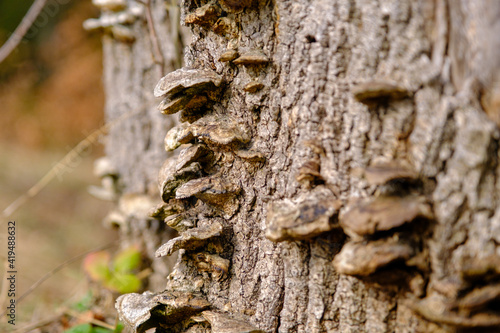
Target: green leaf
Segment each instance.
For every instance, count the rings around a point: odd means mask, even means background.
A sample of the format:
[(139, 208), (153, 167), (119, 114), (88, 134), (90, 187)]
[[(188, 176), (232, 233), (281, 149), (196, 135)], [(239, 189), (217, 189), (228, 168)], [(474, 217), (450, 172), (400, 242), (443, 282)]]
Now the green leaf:
[(88, 291), (79, 301), (71, 305), (71, 308), (79, 312), (83, 312), (90, 309), (93, 304), (93, 296), (91, 291)]
[(106, 287), (112, 290), (117, 291), (123, 294), (126, 293), (130, 293), (139, 291), (141, 287), (141, 282), (139, 278), (132, 274), (127, 274), (115, 272), (112, 278), (105, 283), (105, 287)]
[(118, 322), (115, 329), (113, 333), (120, 333), (122, 332), (124, 328), (124, 324), (120, 322)]
[(110, 256), (109, 252), (105, 251), (101, 251), (99, 252), (95, 252), (90, 254), (86, 256), (83, 263), (83, 267), (85, 271), (90, 277), (93, 281), (99, 281), (103, 282), (109, 280), (111, 277), (111, 273), (109, 268), (110, 260)]
[(81, 324), (73, 327), (63, 332), (66, 333), (93, 333), (93, 332), (91, 324), (87, 323), (85, 324)]
[(141, 262), (141, 253), (136, 245), (122, 251), (116, 255), (113, 261), (113, 269), (117, 272), (124, 273), (128, 273), (135, 269), (139, 267)]

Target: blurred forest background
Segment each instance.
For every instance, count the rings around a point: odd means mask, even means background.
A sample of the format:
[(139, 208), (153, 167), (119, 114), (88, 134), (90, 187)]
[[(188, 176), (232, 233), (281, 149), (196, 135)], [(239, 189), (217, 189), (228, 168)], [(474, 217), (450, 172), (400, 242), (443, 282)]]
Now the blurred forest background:
[[(2, 210), (30, 188), (78, 143), (103, 124), (104, 97), (101, 80), (102, 67), (100, 36), (83, 31), (82, 23), (85, 19), (98, 16), (98, 11), (89, 0), (57, 1), (51, 0), (17, 49), (0, 66), (0, 206)], [(98, 185), (99, 181), (92, 173), (93, 161), (103, 154), (101, 145), (94, 145), (82, 159), (70, 167), (62, 178), (56, 178), (35, 197), (22, 206), (9, 218), (17, 222), (17, 297), (24, 293), (28, 288), (45, 274), (70, 258), (113, 241), (116, 237), (114, 232), (103, 227), (101, 221), (111, 205), (93, 197), (86, 191), (89, 185)], [(45, 282), (17, 305), (16, 325), (34, 321), (54, 312), (56, 308), (76, 302), (86, 293), (86, 279), (79, 261), (68, 266)], [(33, 1), (29, 0), (0, 0), (0, 44), (4, 43), (16, 28)], [(6, 244), (7, 219), (2, 218), (0, 233), (1, 243)], [(6, 248), (2, 244), (1, 262), (5, 263)], [(0, 292), (2, 309), (7, 299), (5, 293)]]

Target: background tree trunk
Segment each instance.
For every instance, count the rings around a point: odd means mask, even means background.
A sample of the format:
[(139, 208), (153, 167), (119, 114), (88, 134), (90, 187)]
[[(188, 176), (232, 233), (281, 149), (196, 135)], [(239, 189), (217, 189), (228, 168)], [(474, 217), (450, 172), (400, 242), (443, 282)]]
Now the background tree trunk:
[[(242, 140), (241, 146), (227, 145), (209, 137), (218, 125), (200, 129), (193, 140), (205, 143), (217, 158), (201, 172), (203, 177), (212, 177), (212, 184), (221, 178), (233, 194), (239, 188), (236, 213), (226, 206), (229, 195), (207, 199), (206, 190), (197, 191), (194, 199), (167, 199), (167, 203), (188, 202), (200, 229), (221, 222), (222, 234), (200, 245), (184, 244), (172, 273), (164, 259), (154, 259), (154, 251), (172, 235), (161, 223), (124, 206), (146, 196), (151, 203), (160, 200), (156, 178), (163, 160), (178, 158), (163, 151), (163, 139), (169, 128), (178, 123), (172, 116), (163, 116), (157, 111), (152, 89), (161, 75), (153, 60), (151, 36), (143, 20), (133, 25), (137, 39), (132, 45), (104, 37), (106, 112), (109, 121), (133, 110), (142, 111), (113, 125), (106, 144), (106, 154), (118, 170), (122, 186), (121, 208), (128, 220), (122, 227), (124, 244), (139, 241), (144, 244), (153, 269), (149, 290), (197, 294), (210, 303), (211, 310), (243, 320), (267, 332), (452, 332), (458, 329), (500, 325), (500, 316), (494, 308), (499, 288), (500, 232), (498, 145), (500, 43), (499, 32), (500, 5), (493, 1), (378, 1), (366, 0), (226, 1), (184, 0), (180, 6), (182, 22), (187, 21), (193, 36), (184, 53), (185, 68), (211, 70), (224, 78), (218, 95), (200, 109), (198, 125), (213, 117), (237, 123), (234, 131), (249, 132), (251, 141)], [(393, 200), (384, 213), (391, 221), (398, 198), (418, 198), (424, 207), (432, 207), (432, 215), (381, 232), (351, 233), (346, 219), (356, 197)], [(158, 0), (152, 2), (153, 16), (168, 74), (178, 63), (179, 38), (173, 6)], [(378, 161), (410, 162), (420, 181), (399, 180), (390, 186), (373, 184), (362, 170)], [(199, 332), (210, 331), (208, 323), (201, 319), (168, 321), (152, 315), (148, 322), (162, 330)], [(267, 238), (277, 223), (295, 218), (306, 227), (306, 234), (289, 236), (285, 241), (274, 242)], [(196, 253), (215, 255), (230, 262), (228, 273), (216, 276), (215, 263)], [(330, 230), (317, 236), (309, 222), (325, 216)], [(320, 201), (325, 197), (329, 200), (328, 210), (340, 201), (340, 229), (336, 209), (326, 215)], [(236, 51), (241, 58), (224, 62), (219, 59)], [(287, 206), (296, 209), (288, 216), (277, 208)], [(215, 331), (219, 321), (204, 315)], [(471, 297), (481, 294), (481, 300), (472, 305)], [(399, 253), (401, 247), (411, 254)], [(355, 246), (359, 252), (348, 253)]]

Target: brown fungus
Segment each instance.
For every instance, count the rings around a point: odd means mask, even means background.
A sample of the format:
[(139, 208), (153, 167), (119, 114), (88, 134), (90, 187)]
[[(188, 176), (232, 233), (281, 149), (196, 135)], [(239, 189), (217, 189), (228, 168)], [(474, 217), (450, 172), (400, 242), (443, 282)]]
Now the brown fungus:
[(154, 90), (155, 97), (165, 97), (157, 108), (165, 114), (173, 114), (184, 109), (191, 109), (196, 110), (204, 108), (209, 100), (215, 100), (220, 86), (222, 85), (222, 77), (213, 71), (206, 69), (193, 69), (181, 68), (164, 76), (158, 83)]
[(159, 220), (163, 220), (169, 216), (183, 212), (189, 209), (189, 204), (184, 200), (179, 200), (171, 199), (166, 203), (164, 202), (159, 204), (153, 208), (149, 211), (148, 215)]
[(262, 82), (254, 81), (252, 81), (245, 85), (244, 90), (245, 91), (249, 93), (255, 93), (259, 91), (264, 88), (264, 84), (260, 83)]
[(175, 197), (175, 193), (176, 189), (187, 182), (192, 179), (197, 178), (202, 176), (202, 168), (200, 164), (196, 162), (194, 162), (180, 169), (176, 169), (176, 160), (170, 158), (165, 161), (160, 171), (158, 180), (159, 184), (160, 191), (163, 201), (167, 202), (170, 199)]
[(230, 261), (219, 256), (215, 254), (206, 253), (205, 251), (200, 253), (196, 253), (191, 256), (194, 261), (196, 266), (198, 270), (202, 272), (206, 272), (210, 273), (213, 278), (218, 281), (222, 279), (228, 275), (229, 269)]
[(418, 218), (431, 219), (433, 215), (430, 206), (425, 197), (413, 195), (401, 197), (394, 196), (370, 198), (353, 199), (348, 203), (346, 211), (340, 214), (339, 218), (340, 224), (345, 233), (355, 240), (381, 232), (390, 230), (411, 222)]
[(176, 291), (166, 291), (155, 294), (147, 291), (142, 294), (133, 293), (120, 296), (116, 301), (115, 305), (120, 319), (137, 333), (141, 333), (151, 328), (166, 325), (171, 325), (182, 321), (209, 308), (210, 304), (201, 294)]
[(211, 311), (203, 311), (202, 316), (211, 324), (211, 333), (264, 333), (265, 331), (259, 329), (251, 324), (247, 321), (242, 319), (232, 317), (227, 314)]
[(242, 55), (234, 60), (233, 63), (239, 65), (260, 65), (265, 64), (269, 62), (269, 59), (265, 54), (258, 50), (254, 50), (242, 54)]
[(266, 161), (266, 157), (261, 153), (257, 151), (250, 149), (248, 150), (238, 150), (234, 152), (236, 156), (240, 157), (240, 158), (249, 162), (251, 162), (262, 163)]
[(417, 180), (419, 176), (417, 172), (405, 161), (401, 160), (393, 160), (391, 161), (376, 161), (364, 170), (364, 175), (366, 179), (370, 185), (382, 185), (395, 180), (405, 180), (412, 181)]
[(461, 274), (463, 279), (467, 281), (486, 280), (497, 279), (500, 275), (500, 256), (494, 254), (487, 256), (479, 258), (475, 256), (464, 256), (462, 259), (462, 269)]
[(233, 60), (237, 58), (239, 55), (238, 51), (236, 50), (229, 49), (222, 53), (219, 58), (219, 61), (224, 62), (228, 62)]
[(494, 302), (498, 302), (500, 299), (500, 284), (494, 284), (474, 289), (459, 300), (455, 302), (455, 306), (460, 309), (472, 310), (486, 307), (490, 304)]
[(154, 97), (170, 97), (181, 93), (192, 96), (207, 90), (214, 90), (222, 84), (222, 77), (213, 71), (206, 69), (195, 69), (181, 68), (168, 74), (159, 80), (159, 81), (154, 89)]
[(183, 232), (187, 230), (196, 226), (196, 219), (195, 217), (186, 215), (181, 213), (182, 214), (177, 214), (171, 215), (166, 218), (164, 220), (167, 225), (172, 228), (179, 232)]
[(339, 253), (335, 257), (333, 262), (335, 270), (342, 274), (362, 276), (367, 276), (388, 265), (397, 261), (405, 261), (411, 258), (415, 253), (414, 247), (395, 236), (386, 238), (366, 243), (362, 241), (360, 242), (349, 242), (344, 245)]
[(408, 91), (404, 88), (392, 82), (383, 80), (372, 80), (355, 85), (351, 90), (355, 98), (360, 102), (366, 104), (371, 104), (380, 100), (390, 100), (388, 99), (396, 100), (404, 98), (409, 95)]
[(186, 183), (177, 189), (176, 194), (176, 199), (183, 199), (191, 197), (195, 197), (215, 208), (221, 210), (226, 218), (232, 217), (239, 207), (239, 202), (237, 197), (242, 189), (238, 186), (227, 181), (227, 180), (219, 175), (210, 176), (202, 178), (194, 179)]
[(185, 167), (194, 162), (198, 162), (203, 165), (210, 164), (213, 158), (213, 152), (207, 148), (204, 144), (194, 144), (180, 151), (175, 166), (175, 170), (180, 170)]
[(156, 251), (155, 255), (156, 257), (169, 256), (176, 251), (180, 249), (193, 250), (202, 246), (212, 238), (216, 237), (221, 235), (223, 228), (221, 223), (214, 219), (211, 224), (207, 226), (203, 226), (187, 230), (181, 233), (181, 235), (168, 241), (168, 242), (164, 244)]
[(190, 129), (190, 124), (186, 123), (182, 123), (170, 129), (167, 133), (164, 140), (165, 150), (168, 151), (172, 151), (178, 148), (181, 144), (190, 142), (195, 139)]
[(336, 216), (341, 205), (340, 201), (335, 199), (330, 192), (323, 189), (319, 189), (314, 192), (305, 194), (294, 201), (287, 199), (274, 202), (269, 205), (266, 223), (266, 237), (274, 242), (278, 242), (286, 240), (299, 240), (312, 238), (322, 233), (329, 231), (338, 226)]
[(257, 0), (218, 0), (218, 1), (221, 6), (225, 11), (230, 12), (236, 13), (240, 12), (245, 8), (254, 6), (256, 4)]
[(167, 134), (165, 138), (165, 147), (167, 151), (174, 150), (182, 144), (193, 142), (196, 138), (210, 146), (227, 146), (233, 148), (237, 148), (249, 142), (251, 138), (248, 128), (243, 125), (238, 123), (232, 118), (228, 116), (222, 116), (210, 115), (197, 120), (191, 124), (181, 124), (171, 129)]
[(212, 26), (221, 14), (221, 8), (211, 3), (207, 4), (197, 8), (194, 12), (188, 14), (185, 18), (185, 24), (194, 24), (206, 27)]
[(467, 313), (465, 315), (449, 310), (449, 304), (439, 296), (429, 296), (421, 300), (413, 300), (408, 303), (413, 310), (427, 320), (438, 323), (457, 327), (470, 328), (474, 328), (493, 327), (500, 326), (500, 317), (498, 314), (489, 312), (481, 312), (473, 314)]

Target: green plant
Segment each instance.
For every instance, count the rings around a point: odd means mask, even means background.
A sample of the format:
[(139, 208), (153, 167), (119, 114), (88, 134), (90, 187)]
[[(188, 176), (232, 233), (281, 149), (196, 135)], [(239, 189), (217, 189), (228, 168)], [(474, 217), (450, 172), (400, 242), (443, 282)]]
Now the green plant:
[(121, 293), (129, 293), (139, 291), (142, 285), (141, 281), (133, 272), (140, 267), (141, 259), (141, 254), (137, 246), (133, 246), (117, 253), (112, 261), (111, 254), (107, 251), (100, 251), (89, 254), (84, 260), (83, 266), (85, 271), (93, 281), (99, 282), (106, 288)]

